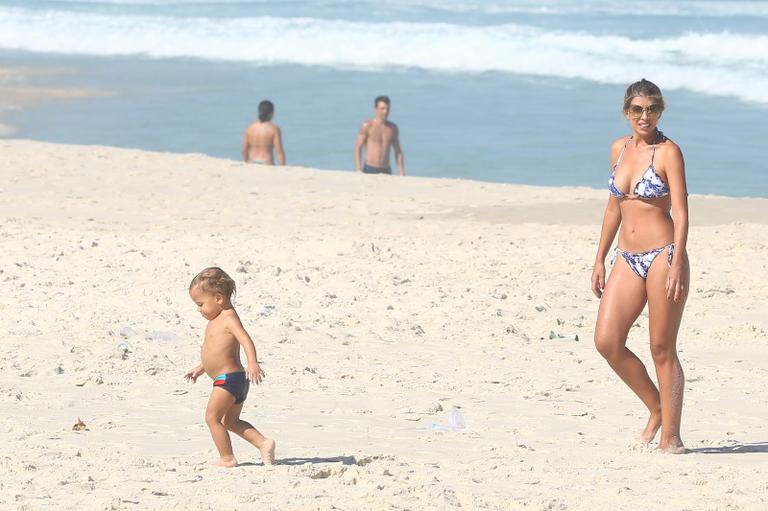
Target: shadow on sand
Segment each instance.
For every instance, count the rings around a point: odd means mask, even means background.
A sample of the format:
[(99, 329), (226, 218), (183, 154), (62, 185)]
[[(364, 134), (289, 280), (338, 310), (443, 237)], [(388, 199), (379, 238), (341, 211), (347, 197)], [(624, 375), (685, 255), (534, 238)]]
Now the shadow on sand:
[(713, 447), (707, 447), (688, 449), (689, 453), (696, 454), (732, 454), (755, 453), (768, 453), (768, 442), (759, 442), (755, 443), (737, 443), (729, 446)]
[[(275, 459), (274, 464), (277, 465), (299, 465), (312, 464), (335, 463), (340, 463), (344, 465), (357, 465), (357, 459), (353, 456), (336, 456), (334, 457), (319, 457), (297, 458), (289, 458)], [(263, 463), (244, 462), (239, 464), (238, 467), (257, 466), (263, 466)]]

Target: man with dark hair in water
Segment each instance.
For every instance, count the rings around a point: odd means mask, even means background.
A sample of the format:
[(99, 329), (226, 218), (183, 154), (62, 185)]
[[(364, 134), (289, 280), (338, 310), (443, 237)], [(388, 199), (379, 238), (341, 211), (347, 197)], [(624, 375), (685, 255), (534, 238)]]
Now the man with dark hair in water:
[[(377, 96), (374, 101), (374, 118), (364, 122), (361, 127), (356, 139), (355, 150), (354, 154), (356, 171), (368, 174), (392, 174), (389, 158), (390, 148), (394, 149), (397, 165), (401, 176), (405, 176), (404, 158), (399, 139), (399, 130), (397, 125), (387, 120), (390, 109), (390, 99), (386, 96)], [(365, 150), (365, 158), (363, 163), (362, 154), (363, 146)]]
[(258, 105), (258, 121), (252, 124), (246, 129), (243, 140), (242, 151), (243, 160), (247, 163), (254, 163), (268, 165), (274, 165), (273, 151), (275, 152), (280, 165), (286, 165), (285, 154), (283, 148), (281, 131), (278, 125), (272, 123), (274, 111), (274, 106), (271, 101), (265, 100)]

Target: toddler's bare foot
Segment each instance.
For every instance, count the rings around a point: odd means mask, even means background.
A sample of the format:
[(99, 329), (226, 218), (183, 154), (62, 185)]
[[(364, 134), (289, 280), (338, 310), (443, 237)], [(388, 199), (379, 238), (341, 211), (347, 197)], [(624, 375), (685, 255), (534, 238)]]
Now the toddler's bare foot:
[(666, 442), (662, 440), (659, 445), (658, 449), (663, 452), (669, 454), (686, 454), (687, 450), (679, 438), (675, 438), (671, 440)]
[(238, 466), (238, 461), (233, 457), (229, 458), (219, 458), (221, 459), (211, 461), (210, 464), (216, 466), (228, 468), (232, 468)]
[(649, 443), (652, 442), (661, 426), (661, 413), (652, 413), (649, 418), (646, 426), (640, 436), (640, 440), (645, 443)]
[(259, 447), (259, 448), (264, 465), (274, 465), (276, 442), (272, 439), (266, 438)]

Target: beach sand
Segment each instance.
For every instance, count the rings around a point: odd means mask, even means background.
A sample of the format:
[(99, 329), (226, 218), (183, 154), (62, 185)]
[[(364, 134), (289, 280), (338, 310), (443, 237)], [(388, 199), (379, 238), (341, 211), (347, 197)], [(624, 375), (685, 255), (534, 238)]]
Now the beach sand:
[[(662, 455), (634, 441), (646, 422), (642, 405), (593, 348), (592, 333), (598, 303), (588, 286), (607, 190), (552, 188), (256, 166), (202, 156), (4, 140), (0, 142), (0, 282), (0, 329), (0, 509), (226, 509), (325, 510), (330, 509), (747, 510), (768, 509), (767, 294), (768, 200), (692, 196), (689, 250), (692, 267), (691, 293), (678, 342), (686, 379), (682, 432), (689, 456)], [(191, 386), (181, 376), (198, 362), (204, 324), (186, 290), (197, 270), (217, 264), (234, 276), (239, 289), (234, 303), (257, 346), (268, 379), (252, 388), (242, 416), (278, 442), (277, 466), (263, 467), (256, 450), (237, 438), (232, 441), (242, 466), (230, 471), (207, 465), (216, 455), (202, 416), (211, 384), (205, 376)], [(629, 344), (650, 367), (645, 312), (631, 332)], [(452, 409), (462, 414), (467, 428), (455, 432), (446, 426)], [(83, 432), (71, 430), (79, 418), (88, 426)]]

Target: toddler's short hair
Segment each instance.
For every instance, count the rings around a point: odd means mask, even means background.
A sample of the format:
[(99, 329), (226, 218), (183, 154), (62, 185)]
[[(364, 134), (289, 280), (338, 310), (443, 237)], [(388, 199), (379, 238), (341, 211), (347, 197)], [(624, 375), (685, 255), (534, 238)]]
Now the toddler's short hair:
[(190, 290), (196, 286), (206, 293), (219, 293), (230, 299), (236, 291), (236, 286), (235, 282), (228, 274), (218, 267), (209, 267), (198, 273), (192, 280), (189, 287)]

